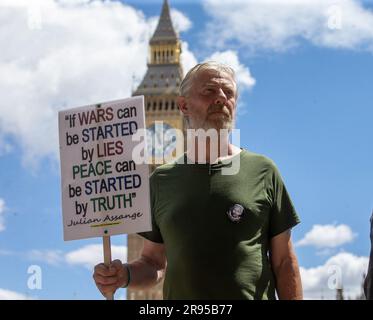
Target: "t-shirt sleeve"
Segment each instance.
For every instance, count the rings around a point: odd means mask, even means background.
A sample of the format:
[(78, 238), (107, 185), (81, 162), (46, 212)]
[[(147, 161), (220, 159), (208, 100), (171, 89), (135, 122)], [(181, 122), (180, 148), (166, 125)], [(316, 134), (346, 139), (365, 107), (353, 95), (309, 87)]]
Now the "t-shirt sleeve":
[(156, 174), (156, 170), (155, 170), (150, 177), (150, 197), (151, 215), (152, 227), (152, 231), (139, 233), (137, 234), (153, 242), (159, 243), (163, 243), (163, 239), (158, 225), (156, 220), (157, 200), (157, 192), (158, 190), (157, 185)]
[(269, 227), (269, 237), (271, 238), (291, 228), (300, 223), (300, 220), (288, 193), (282, 178), (276, 165), (271, 161), (268, 170), (266, 178), (266, 186), (268, 194), (269, 200), (271, 204)]

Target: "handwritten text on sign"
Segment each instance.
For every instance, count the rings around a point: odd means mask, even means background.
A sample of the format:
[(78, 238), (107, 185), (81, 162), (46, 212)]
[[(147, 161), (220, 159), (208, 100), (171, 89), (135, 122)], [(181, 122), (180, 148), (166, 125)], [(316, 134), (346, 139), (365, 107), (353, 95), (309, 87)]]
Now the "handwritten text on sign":
[(64, 240), (70, 240), (126, 233), (133, 233), (151, 230), (150, 206), (149, 197), (149, 172), (148, 165), (143, 163), (136, 163), (132, 158), (132, 152), (138, 143), (131, 140), (133, 135), (145, 126), (143, 96), (129, 99), (61, 111), (59, 116), (60, 151), (62, 183), (62, 201), (64, 232)]

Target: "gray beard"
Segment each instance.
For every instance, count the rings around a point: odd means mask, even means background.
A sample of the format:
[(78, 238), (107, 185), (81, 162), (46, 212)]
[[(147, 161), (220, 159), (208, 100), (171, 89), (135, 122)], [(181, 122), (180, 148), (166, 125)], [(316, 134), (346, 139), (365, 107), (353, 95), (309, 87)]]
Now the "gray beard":
[(202, 125), (202, 128), (206, 130), (211, 129), (221, 130), (222, 129), (226, 129), (230, 131), (233, 129), (233, 123), (230, 117), (229, 118), (225, 116), (222, 115), (222, 116), (213, 120), (211, 119), (206, 119)]
[(190, 118), (187, 122), (190, 129), (196, 129), (194, 130), (202, 129), (206, 131), (210, 129), (214, 129), (218, 131), (224, 129), (231, 131), (234, 127), (234, 122), (233, 122), (231, 117), (226, 115), (221, 114), (217, 118), (216, 115), (213, 119), (208, 117), (202, 121), (191, 123)]
[[(211, 119), (209, 113), (205, 119), (201, 121), (197, 121), (193, 122), (189, 117), (185, 117), (187, 126), (190, 129), (198, 130), (199, 129), (209, 130), (210, 129), (214, 129), (218, 131), (224, 129), (231, 131), (234, 127), (235, 124), (233, 119), (232, 119), (231, 115), (223, 114), (219, 114), (219, 116), (214, 115)], [(210, 113), (215, 106), (211, 106), (210, 109)]]

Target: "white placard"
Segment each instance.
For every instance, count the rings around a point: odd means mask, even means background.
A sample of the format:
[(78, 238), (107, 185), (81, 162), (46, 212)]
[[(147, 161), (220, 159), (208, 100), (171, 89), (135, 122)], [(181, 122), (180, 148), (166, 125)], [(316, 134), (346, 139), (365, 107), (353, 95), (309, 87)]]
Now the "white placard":
[(149, 190), (149, 169), (146, 163), (137, 163), (132, 157), (132, 150), (139, 142), (132, 141), (132, 135), (141, 129), (145, 129), (144, 97), (140, 96), (127, 99), (76, 108), (59, 112), (59, 129), (63, 223), (65, 241), (85, 238), (106, 236), (127, 233), (127, 234), (151, 230), (151, 224)]

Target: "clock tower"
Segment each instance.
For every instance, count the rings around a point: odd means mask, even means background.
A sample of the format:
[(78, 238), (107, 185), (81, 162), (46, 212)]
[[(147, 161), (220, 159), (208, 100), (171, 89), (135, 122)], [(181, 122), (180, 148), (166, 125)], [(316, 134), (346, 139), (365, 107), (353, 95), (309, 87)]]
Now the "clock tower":
[[(176, 139), (176, 135), (171, 134), (175, 128), (185, 132), (185, 127), (183, 117), (177, 106), (176, 101), (179, 90), (179, 86), (183, 78), (183, 70), (180, 62), (181, 48), (181, 42), (173, 26), (170, 14), (170, 8), (167, 0), (164, 0), (161, 15), (156, 30), (149, 43), (149, 50), (148, 69), (142, 81), (132, 96), (144, 95), (145, 99), (146, 125), (150, 136), (148, 136), (148, 151), (151, 156), (152, 165), (149, 166), (152, 172), (158, 164), (162, 163), (162, 159), (175, 155), (176, 149), (185, 142), (180, 139)], [(127, 299), (132, 300), (149, 299), (147, 300), (162, 299), (162, 294), (163, 282), (153, 288), (148, 290), (135, 290), (127, 289)], [(130, 262), (137, 259), (140, 255), (143, 245), (143, 241), (141, 237), (137, 235), (128, 235), (128, 261)], [(161, 138), (162, 144), (157, 143), (154, 141)]]

